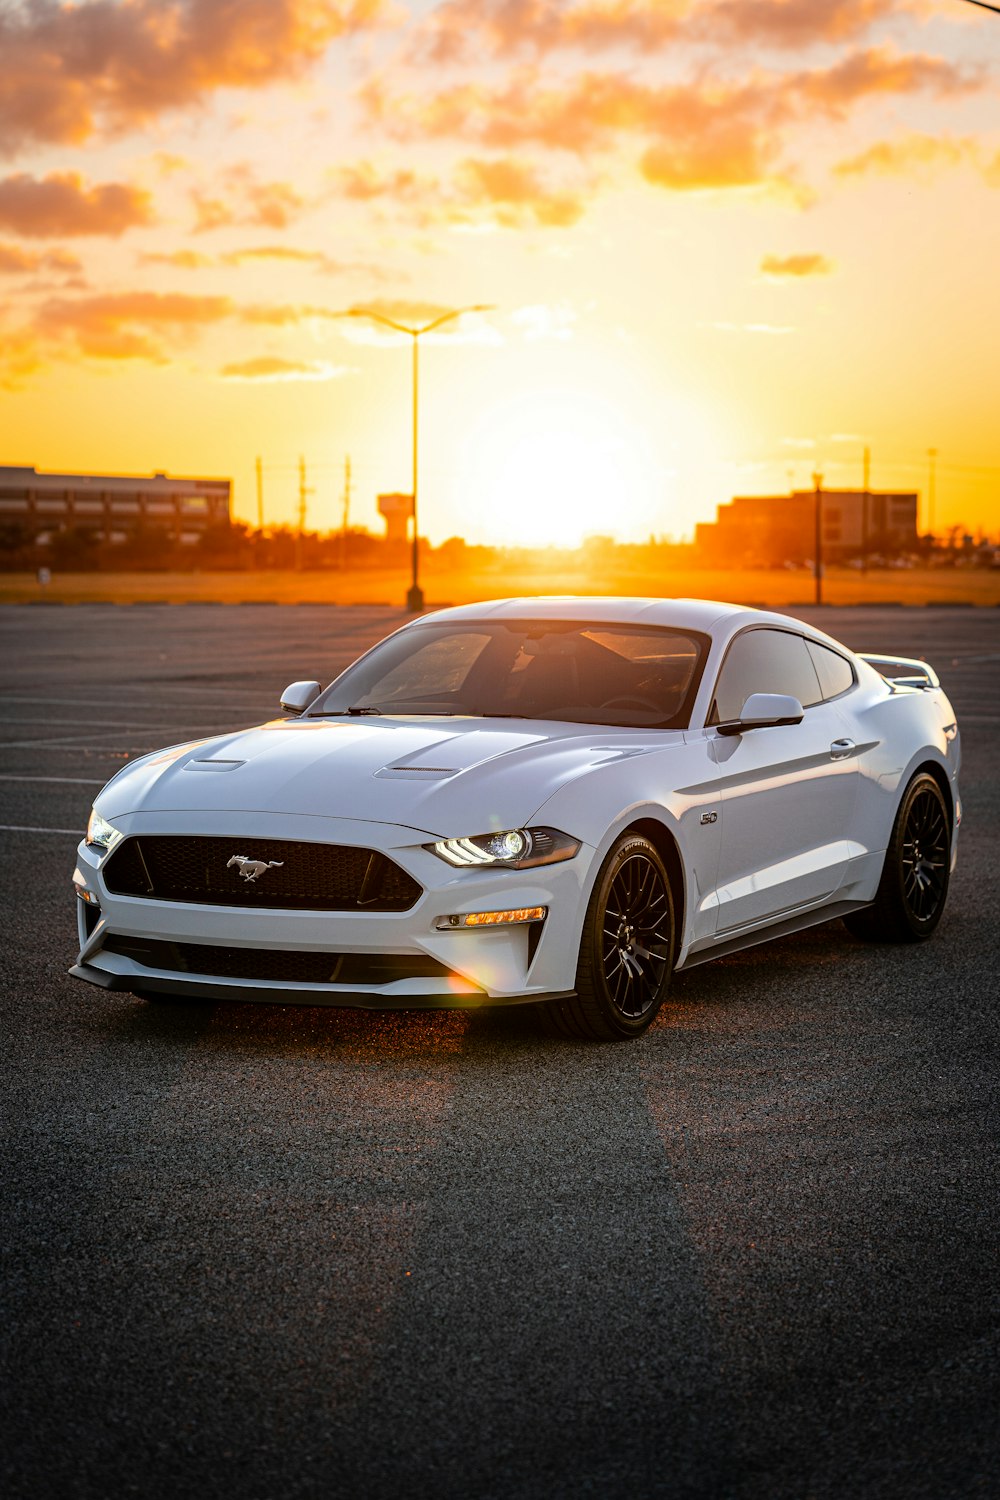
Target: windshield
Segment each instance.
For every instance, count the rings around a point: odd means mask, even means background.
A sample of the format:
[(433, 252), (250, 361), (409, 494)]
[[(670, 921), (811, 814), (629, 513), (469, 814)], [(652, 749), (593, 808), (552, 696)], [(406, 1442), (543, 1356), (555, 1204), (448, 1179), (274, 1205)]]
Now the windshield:
[(478, 620), (420, 624), (387, 639), (340, 676), (311, 707), (309, 717), (339, 714), (450, 715), (558, 720), (630, 727), (685, 728), (706, 656), (708, 637), (692, 631), (593, 622)]

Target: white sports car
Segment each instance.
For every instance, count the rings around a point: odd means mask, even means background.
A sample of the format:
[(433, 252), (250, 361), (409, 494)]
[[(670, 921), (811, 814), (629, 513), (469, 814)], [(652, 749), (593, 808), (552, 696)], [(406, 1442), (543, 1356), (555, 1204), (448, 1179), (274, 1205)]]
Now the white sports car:
[(841, 915), (856, 935), (895, 942), (927, 938), (942, 916), (959, 833), (959, 733), (951, 705), (925, 662), (855, 655), (821, 632), (786, 616), (700, 600), (514, 599), (442, 611), (405, 624), (329, 685), (297, 681), (282, 696), (283, 718), (245, 731), (175, 747), (128, 764), (97, 796), (75, 872), (81, 951), (70, 973), (93, 984), (138, 994), (401, 1008), (540, 1002), (552, 1027), (571, 1036), (610, 1039), (638, 1036), (658, 1013), (672, 972)]

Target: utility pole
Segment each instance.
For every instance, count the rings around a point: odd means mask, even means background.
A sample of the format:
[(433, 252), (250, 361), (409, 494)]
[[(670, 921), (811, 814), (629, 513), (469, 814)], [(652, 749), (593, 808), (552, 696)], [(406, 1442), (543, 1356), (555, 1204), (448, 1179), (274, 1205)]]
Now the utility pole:
[(815, 490), (814, 513), (814, 561), (815, 605), (822, 605), (822, 488), (823, 476), (818, 472), (814, 472), (813, 477)]
[(412, 528), (411, 585), (406, 597), (406, 608), (409, 613), (421, 613), (424, 603), (424, 596), (419, 584), (419, 552), (417, 495), (418, 485), (418, 418), (419, 334), (412, 330)]
[(929, 463), (929, 483), (927, 529), (929, 534), (933, 537), (935, 521), (936, 482), (936, 459), (939, 451), (935, 448), (929, 448), (927, 452)]
[(870, 449), (866, 444), (863, 454), (863, 485), (862, 508), (861, 543), (861, 573), (867, 573), (868, 546), (869, 495), (870, 491)]
[(262, 465), (262, 458), (257, 455), (256, 462), (256, 481), (257, 503), (258, 531), (262, 533), (264, 525), (263, 488)]
[(351, 496), (351, 460), (349, 454), (345, 459), (345, 468), (341, 535), (340, 554), (340, 564), (342, 571), (347, 568), (347, 544), (350, 500)]
[(296, 541), (296, 569), (301, 571), (303, 564), (303, 540), (306, 522), (307, 497), (315, 492), (313, 488), (306, 486), (306, 469), (304, 457), (300, 455), (299, 462), (299, 490), (298, 529)]

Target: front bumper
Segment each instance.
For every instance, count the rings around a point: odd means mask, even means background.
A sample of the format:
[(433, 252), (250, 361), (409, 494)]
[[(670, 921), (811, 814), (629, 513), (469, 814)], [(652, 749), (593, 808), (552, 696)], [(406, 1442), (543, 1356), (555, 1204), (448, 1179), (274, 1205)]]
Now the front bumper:
[[(585, 845), (572, 860), (533, 869), (454, 869), (425, 848), (427, 832), (397, 826), (275, 814), (226, 813), (192, 819), (182, 814), (134, 814), (116, 821), (124, 834), (208, 834), (233, 838), (242, 850), (256, 837), (377, 847), (409, 872), (423, 889), (412, 909), (404, 912), (324, 912), (181, 903), (113, 894), (102, 877), (103, 853), (81, 843), (75, 875), (80, 951), (70, 975), (103, 988), (212, 999), (385, 1008), (448, 1008), (530, 1002), (573, 993), (587, 878), (594, 852)], [(409, 957), (422, 973), (378, 983), (321, 983), (251, 977), (254, 950), (271, 960), (276, 953), (302, 959), (315, 954), (347, 959), (393, 955), (403, 976)], [(545, 907), (545, 921), (500, 928), (443, 930), (436, 923), (453, 914), (519, 908)], [(184, 951), (183, 971), (112, 950), (116, 946), (141, 949), (144, 940), (153, 954), (176, 948)], [(198, 961), (201, 947), (207, 955), (238, 951), (243, 978), (219, 973), (217, 960)]]

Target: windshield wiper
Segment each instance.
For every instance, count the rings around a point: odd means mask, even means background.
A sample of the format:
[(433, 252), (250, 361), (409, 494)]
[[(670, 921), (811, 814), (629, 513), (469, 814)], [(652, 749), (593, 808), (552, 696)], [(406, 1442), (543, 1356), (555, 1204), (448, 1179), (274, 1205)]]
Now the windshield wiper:
[(351, 706), (344, 710), (322, 710), (306, 716), (310, 717), (357, 716), (382, 715), (382, 710), (372, 706)]

